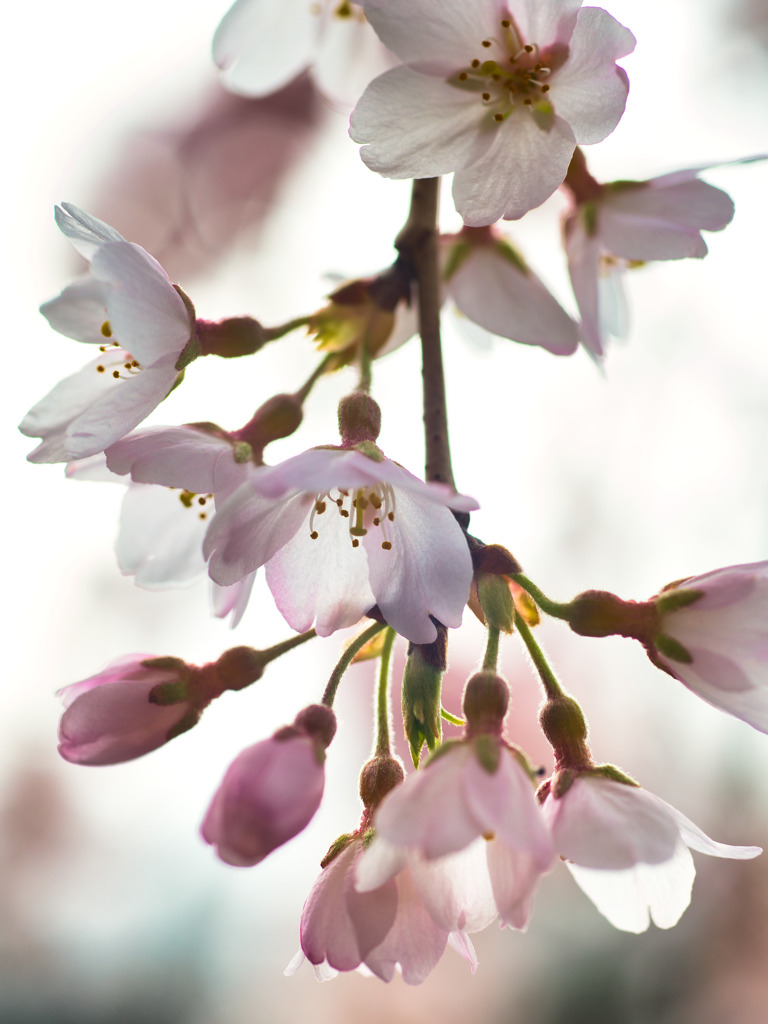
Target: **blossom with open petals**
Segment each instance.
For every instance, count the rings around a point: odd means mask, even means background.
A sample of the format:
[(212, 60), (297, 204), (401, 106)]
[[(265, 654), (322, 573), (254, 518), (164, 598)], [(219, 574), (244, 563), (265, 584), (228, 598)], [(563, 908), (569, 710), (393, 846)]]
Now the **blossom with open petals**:
[(300, 930), (301, 952), (285, 972), (294, 973), (305, 957), (314, 965), (317, 976), (323, 981), (341, 971), (355, 970), (362, 964), (384, 981), (390, 982), (398, 966), (407, 984), (420, 984), (441, 959), (449, 941), (476, 968), (476, 957), (467, 935), (453, 936), (434, 922), (423, 901), (407, 866), (374, 890), (358, 892), (354, 886), (355, 871), (363, 852), (363, 834), (357, 834), (327, 863), (315, 883), (303, 908)]
[(577, 883), (609, 922), (621, 930), (638, 933), (647, 929), (651, 918), (659, 928), (669, 928), (675, 925), (689, 904), (695, 871), (690, 849), (713, 856), (737, 859), (753, 858), (763, 851), (757, 847), (730, 846), (713, 841), (677, 810), (646, 790), (596, 774), (579, 774), (560, 797), (553, 795), (554, 785), (543, 804), (543, 813), (551, 828), (556, 850), (565, 861)]
[(656, 605), (661, 615), (659, 631), (653, 642), (654, 659), (692, 691), (712, 705), (745, 721), (762, 732), (768, 732), (768, 561), (727, 567), (687, 579), (657, 596)]
[(43, 438), (41, 443), (28, 457), (31, 462), (46, 463), (80, 459), (104, 450), (143, 420), (170, 392), (184, 366), (195, 356), (193, 313), (157, 262), (139, 246), (125, 241), (115, 230), (68, 203), (56, 208), (56, 222), (80, 254), (90, 261), (90, 272), (64, 289), (60, 295), (40, 308), (53, 328), (68, 337), (100, 346), (100, 354), (80, 371), (62, 381), (27, 413), (19, 428), (26, 436)]
[(223, 81), (231, 91), (249, 96), (265, 96), (283, 87), (308, 68), (320, 91), (330, 99), (351, 104), (356, 100), (370, 80), (392, 64), (392, 59), (367, 22), (361, 6), (348, 0), (236, 0), (217, 28), (212, 46), (214, 61), (223, 72)]
[[(431, 761), (385, 797), (373, 818), (378, 834), (360, 862), (357, 873), (357, 887), (360, 892), (378, 886), (408, 863), (434, 921), (451, 931), (475, 931), (486, 927), (498, 914), (503, 924), (524, 929), (530, 916), (533, 891), (541, 875), (549, 869), (553, 856), (552, 843), (537, 805), (531, 781), (515, 755), (502, 743), (494, 748), (495, 766), (481, 762), (482, 746), (492, 740), (485, 736), (443, 747)], [(466, 878), (467, 887), (457, 886), (455, 879)], [(433, 869), (445, 871), (442, 880)]]
[(444, 0), (437, 6), (433, 0), (364, 0), (364, 12), (386, 46), (404, 62), (371, 82), (352, 114), (350, 134), (362, 146), (361, 157), (371, 169), (391, 178), (426, 178), (454, 172), (453, 197), (458, 211), (469, 226), (489, 225), (502, 217), (516, 219), (546, 200), (563, 181), (575, 146), (600, 142), (616, 127), (624, 109), (629, 84), (625, 72), (614, 62), (634, 49), (634, 36), (601, 8), (580, 8), (580, 0), (505, 0)]
[(466, 538), (449, 509), (472, 510), (478, 504), (444, 485), (423, 482), (369, 444), (367, 455), (356, 448), (315, 448), (275, 466), (255, 469), (244, 484), (218, 509), (206, 537), (204, 549), (211, 577), (221, 585), (231, 585), (266, 564), (266, 578), (279, 609), (293, 629), (303, 632), (313, 625), (322, 637), (355, 623), (376, 604), (387, 623), (414, 643), (431, 643), (437, 635), (431, 615), (447, 626), (459, 626), (469, 593), (473, 569)]
[(179, 668), (165, 659), (166, 664), (160, 665), (154, 655), (130, 655), (113, 662), (96, 675), (65, 687), (59, 692), (66, 709), (60, 720), (58, 753), (66, 760), (76, 764), (95, 765), (109, 765), (137, 758), (161, 746), (169, 740), (194, 710), (187, 700), (163, 706), (150, 701), (150, 693), (155, 687), (168, 683), (177, 683), (180, 678)]
[(332, 710), (322, 705), (313, 705), (300, 712), (293, 725), (279, 730), (273, 736), (242, 751), (229, 768), (207, 811), (201, 830), (204, 840), (215, 846), (220, 859), (237, 866), (255, 865), (306, 827), (318, 808), (323, 794), (325, 750), (332, 740), (337, 725)]
[(493, 334), (524, 344), (540, 346), (557, 355), (571, 355), (579, 344), (579, 327), (563, 309), (515, 248), (490, 228), (470, 228), (465, 226), (458, 235), (442, 237), (443, 273), (445, 291), (466, 318)]
[(564, 220), (565, 246), (572, 285), (581, 315), (583, 340), (589, 352), (596, 358), (603, 357), (607, 336), (621, 337), (626, 333), (627, 319), (622, 279), (626, 269), (651, 261), (704, 257), (708, 251), (701, 230), (716, 231), (725, 228), (733, 217), (734, 207), (729, 195), (697, 178), (703, 168), (686, 169), (645, 181), (620, 181), (602, 185), (589, 175), (583, 155), (577, 150), (565, 181), (575, 204)]

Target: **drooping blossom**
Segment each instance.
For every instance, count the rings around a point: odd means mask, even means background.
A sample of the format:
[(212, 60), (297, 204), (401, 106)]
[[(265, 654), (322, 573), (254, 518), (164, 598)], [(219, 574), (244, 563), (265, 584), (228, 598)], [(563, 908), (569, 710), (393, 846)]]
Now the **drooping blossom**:
[(677, 810), (644, 789), (597, 774), (579, 774), (560, 797), (553, 795), (557, 788), (553, 784), (543, 804), (543, 813), (550, 826), (556, 851), (563, 859), (577, 883), (608, 921), (618, 929), (638, 933), (647, 929), (651, 919), (660, 929), (675, 926), (689, 904), (695, 871), (690, 849), (713, 856), (736, 859), (750, 859), (762, 852), (759, 847), (730, 846), (713, 841)]
[(305, 828), (319, 807), (323, 795), (325, 750), (332, 740), (337, 725), (332, 710), (322, 705), (312, 705), (299, 713), (293, 725), (279, 730), (273, 736), (242, 751), (230, 766), (209, 807), (201, 827), (203, 838), (215, 847), (219, 857), (227, 863), (238, 866), (253, 866)]
[(91, 263), (89, 273), (64, 289), (60, 295), (40, 308), (52, 327), (69, 338), (99, 346), (100, 354), (77, 373), (62, 381), (27, 413), (19, 428), (26, 436), (43, 438), (41, 443), (28, 457), (31, 462), (48, 463), (80, 459), (104, 450), (143, 420), (171, 391), (185, 365), (197, 354), (193, 338), (195, 331), (194, 313), (171, 283), (161, 266), (139, 246), (125, 241), (114, 229), (66, 202), (56, 209), (57, 224), (79, 253)]
[(700, 232), (722, 230), (730, 223), (734, 212), (733, 202), (726, 193), (700, 180), (697, 175), (706, 168), (691, 168), (644, 181), (619, 181), (601, 186), (587, 171), (583, 155), (577, 150), (564, 184), (573, 196), (573, 207), (564, 220), (564, 237), (571, 281), (580, 311), (584, 344), (594, 358), (602, 358), (608, 336), (623, 337), (627, 328), (626, 300), (623, 289), (623, 277), (626, 270), (650, 261), (705, 257), (708, 248)]
[[(478, 744), (471, 740), (445, 745), (422, 769), (416, 772), (383, 800), (374, 818), (377, 834), (357, 869), (357, 887), (360, 892), (378, 886), (408, 864), (433, 919), (448, 930), (474, 932), (487, 926), (498, 914), (503, 924), (524, 929), (530, 915), (533, 891), (541, 875), (549, 869), (553, 856), (551, 841), (537, 805), (531, 781), (514, 754), (505, 745), (495, 749), (495, 769), (481, 762)], [(432, 869), (444, 869), (443, 878)], [(463, 878), (464, 887), (456, 883)]]
[(356, 869), (364, 850), (364, 835), (359, 833), (349, 839), (341, 851), (326, 862), (304, 905), (300, 928), (301, 951), (288, 967), (286, 974), (294, 974), (305, 958), (312, 964), (319, 979), (326, 980), (340, 971), (351, 971), (363, 965), (383, 981), (391, 981), (398, 966), (407, 984), (420, 984), (441, 958), (449, 942), (468, 960), (474, 971), (477, 961), (470, 941), (467, 935), (452, 936), (434, 922), (423, 901), (407, 866), (377, 888), (366, 892), (357, 891), (354, 884)]
[[(215, 502), (226, 500), (255, 468), (248, 458), (249, 448), (235, 437), (211, 425), (188, 426), (147, 428), (127, 436), (108, 449), (106, 476), (112, 477), (130, 474), (131, 480), (122, 506), (120, 528), (116, 546), (120, 570), (127, 575), (134, 575), (137, 583), (150, 589), (174, 586), (196, 577), (206, 570), (202, 548), (205, 532), (212, 518)], [(245, 612), (255, 576), (251, 573), (231, 586), (222, 587), (213, 583), (214, 613), (222, 618), (232, 612), (231, 626), (236, 626)], [(70, 472), (75, 476), (88, 470), (75, 463)]]
[(363, 146), (361, 156), (370, 168), (389, 178), (425, 178), (454, 172), (453, 199), (467, 225), (484, 226), (503, 218), (516, 219), (546, 200), (562, 182), (576, 145), (598, 143), (615, 128), (624, 110), (628, 87), (627, 74), (614, 62), (634, 49), (634, 36), (601, 8), (581, 8), (579, 0), (553, 0), (535, 4), (522, 0), (451, 0), (436, 7), (433, 0), (364, 0), (364, 12), (384, 43), (404, 63), (372, 81), (352, 113), (350, 135)]
[(137, 758), (163, 745), (185, 726), (194, 725), (194, 705), (186, 700), (163, 706), (150, 701), (150, 694), (159, 685), (176, 683), (193, 668), (173, 659), (156, 659), (154, 655), (137, 654), (124, 657), (111, 663), (98, 674), (63, 688), (59, 693), (65, 707), (59, 726), (59, 754), (69, 762), (87, 765), (109, 765)]
[(659, 631), (653, 641), (653, 659), (693, 692), (712, 705), (745, 721), (762, 732), (768, 732), (768, 561), (727, 567), (687, 579), (659, 593), (655, 603), (660, 615)]
[(579, 344), (579, 327), (567, 314), (516, 250), (491, 228), (464, 228), (458, 235), (442, 237), (443, 273), (445, 291), (466, 318), (493, 334), (524, 344), (540, 346), (557, 355), (571, 355)]
[(444, 485), (423, 482), (369, 444), (364, 453), (356, 448), (320, 448), (310, 450), (275, 466), (257, 469), (229, 499), (219, 506), (203, 545), (211, 577), (220, 585), (231, 585), (265, 564), (267, 581), (280, 612), (294, 629), (302, 633), (313, 625), (321, 637), (353, 624), (376, 604), (387, 623), (414, 643), (431, 643), (437, 634), (431, 615), (447, 626), (459, 626), (470, 586), (473, 571), (466, 540), (450, 509), (473, 510), (478, 504)]
[(230, 91), (253, 97), (265, 96), (283, 87), (308, 68), (320, 92), (332, 100), (348, 104), (354, 103), (370, 80), (393, 64), (393, 60), (368, 24), (360, 4), (342, 0), (236, 0), (217, 28), (212, 45), (214, 61), (223, 72), (223, 81)]

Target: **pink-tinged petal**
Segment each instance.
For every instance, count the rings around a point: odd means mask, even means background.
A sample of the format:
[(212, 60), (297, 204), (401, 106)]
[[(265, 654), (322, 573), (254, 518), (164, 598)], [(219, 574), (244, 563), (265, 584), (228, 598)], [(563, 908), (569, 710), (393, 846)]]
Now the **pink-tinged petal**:
[[(397, 507), (394, 520), (389, 526), (389, 540), (383, 540), (384, 533), (370, 528), (362, 542), (368, 557), (371, 590), (386, 622), (413, 643), (430, 643), (436, 638), (436, 629), (429, 616), (433, 615), (446, 626), (460, 626), (472, 578), (471, 558), (465, 536), (448, 508), (426, 502), (404, 490), (397, 493)], [(390, 543), (392, 548), (384, 549), (383, 543)]]
[(211, 598), (214, 616), (224, 619), (231, 611), (232, 615), (230, 626), (233, 630), (240, 622), (246, 609), (252, 591), (256, 576), (255, 572), (250, 574), (237, 583), (227, 587), (222, 587), (211, 581)]
[(250, 866), (258, 863), (271, 852), (303, 830), (314, 815), (321, 801), (324, 785), (324, 770), (318, 759), (315, 741), (310, 736), (300, 735), (286, 739), (270, 738), (244, 750), (230, 766), (206, 814), (201, 830), (204, 839), (216, 847), (218, 856), (227, 863), (238, 866)]
[[(395, 882), (391, 881), (371, 893), (356, 893), (352, 886), (355, 863), (362, 850), (361, 841), (353, 841), (329, 863), (316, 881), (304, 905), (301, 921), (301, 948), (310, 962), (317, 965), (325, 963), (339, 971), (354, 970), (369, 952), (383, 941), (394, 921), (397, 908), (397, 890)], [(365, 929), (364, 937), (357, 932), (360, 925)]]
[(488, 868), (495, 902), (502, 926), (508, 926), (520, 930), (526, 930), (532, 909), (533, 892), (542, 874), (542, 870), (534, 857), (517, 847), (510, 846), (498, 836), (487, 843), (486, 849)]
[(366, 16), (385, 45), (405, 63), (418, 62), (430, 65), (440, 62), (453, 70), (458, 70), (468, 65), (472, 59), (482, 54), (481, 41), (497, 33), (501, 19), (506, 16), (506, 4), (501, 0), (443, 0), (437, 5), (429, 0), (361, 0)]
[(482, 113), (475, 94), (450, 86), (444, 78), (425, 75), (407, 66), (399, 66), (378, 77), (369, 85), (352, 114), (350, 122), (350, 137), (363, 145), (360, 155), (368, 167), (386, 177), (398, 179), (439, 176), (472, 165), (490, 147), (495, 135), (494, 130), (480, 131)]
[(73, 204), (65, 202), (55, 208), (55, 220), (60, 229), (70, 241), (79, 254), (89, 260), (103, 243), (124, 242), (123, 237), (113, 228), (96, 218), (91, 216)]
[(482, 930), (496, 919), (497, 911), (486, 859), (486, 840), (477, 839), (466, 848), (435, 860), (426, 860), (417, 854), (412, 854), (409, 861), (415, 884), (432, 918), (439, 927), (450, 932), (474, 932)]
[(316, 46), (320, 17), (312, 12), (312, 5), (303, 0), (237, 0), (221, 21), (214, 35), (212, 49), (214, 62), (224, 71), (223, 80), (229, 90), (249, 96), (263, 96), (276, 91), (290, 82), (310, 63)]
[(413, 985), (423, 982), (442, 957), (448, 941), (448, 932), (440, 928), (434, 923), (415, 886), (410, 870), (406, 867), (397, 877), (397, 913), (393, 924), (384, 941), (369, 952), (364, 959), (366, 966), (377, 976), (387, 982), (393, 978), (396, 965), (401, 967), (404, 982)]
[(391, 878), (395, 877), (405, 867), (407, 860), (407, 853), (405, 847), (393, 845), (379, 835), (376, 835), (370, 845), (365, 849), (356, 866), (354, 883), (356, 891), (361, 892), (371, 891), (378, 888)]
[(180, 502), (178, 492), (154, 485), (133, 484), (128, 489), (123, 500), (116, 549), (119, 568), (124, 575), (134, 576), (136, 584), (149, 589), (159, 589), (176, 586), (196, 578), (206, 570), (202, 552), (202, 543), (206, 525), (195, 508), (188, 508)]
[(687, 258), (703, 258), (707, 253), (707, 246), (697, 229), (643, 216), (615, 212), (604, 206), (600, 211), (600, 241), (607, 251), (624, 259), (645, 261)]
[(377, 480), (390, 484), (397, 489), (397, 494), (404, 490), (420, 501), (441, 504), (457, 511), (476, 511), (480, 504), (472, 497), (458, 493), (448, 485), (436, 482), (426, 483), (411, 473), (402, 466), (390, 459), (385, 459), (380, 463), (374, 463)]
[(557, 355), (570, 355), (576, 350), (579, 340), (578, 328), (532, 271), (525, 273), (493, 247), (474, 247), (470, 255), (448, 281), (447, 289), (460, 311), (472, 321), (494, 334), (525, 344), (538, 345)]
[(385, 48), (367, 22), (356, 17), (342, 18), (331, 14), (326, 23), (314, 63), (313, 76), (320, 91), (329, 98), (345, 105), (354, 104), (372, 79), (392, 67), (395, 58)]
[(107, 319), (106, 286), (89, 275), (76, 281), (64, 289), (59, 296), (41, 305), (40, 311), (53, 329), (65, 336), (82, 342), (103, 345), (109, 341), (102, 332), (101, 327)]
[(379, 480), (378, 467), (382, 465), (354, 450), (335, 448), (318, 448), (308, 450), (277, 465), (263, 468), (253, 483), (259, 492), (268, 497), (280, 498), (296, 489), (312, 493), (320, 493), (335, 488), (352, 489), (363, 486), (371, 486)]
[(691, 856), (686, 846), (679, 840), (670, 859), (660, 864), (638, 864), (629, 869), (615, 871), (585, 868), (569, 863), (567, 865), (576, 882), (606, 919), (615, 927), (621, 930), (638, 934), (648, 929), (650, 916), (658, 927), (668, 929), (676, 924), (689, 904), (695, 871)]
[(152, 655), (131, 655), (113, 663), (97, 675), (64, 688), (60, 693), (66, 709), (61, 719), (59, 729), (59, 754), (72, 763), (96, 766), (119, 763), (136, 758), (156, 749), (167, 741), (169, 732), (186, 717), (190, 709), (186, 702), (162, 707), (149, 702), (149, 694), (153, 687), (161, 683), (175, 681), (175, 673), (146, 667), (141, 663)]
[(508, 4), (509, 10), (522, 34), (524, 42), (535, 43), (542, 47), (549, 45), (555, 42), (568, 43), (573, 32), (578, 11), (582, 4), (582, 0), (509, 0)]
[(553, 74), (550, 96), (557, 114), (568, 122), (579, 145), (590, 144), (601, 141), (614, 130), (624, 111), (628, 89), (628, 81), (625, 71), (615, 65), (615, 61), (633, 52), (636, 41), (632, 33), (601, 8), (584, 8), (578, 12), (574, 31), (569, 43), (569, 56), (564, 65)]
[(470, 964), (471, 972), (474, 975), (479, 964), (476, 952), (472, 943), (468, 935), (462, 932), (452, 932), (449, 937), (448, 944), (464, 959)]
[(453, 197), (458, 211), (468, 226), (488, 225), (500, 219), (518, 219), (545, 201), (563, 181), (575, 147), (575, 141), (570, 126), (557, 115), (548, 131), (542, 130), (524, 107), (513, 110), (505, 122), (489, 130), (492, 143), (480, 157), (463, 169), (458, 166), (453, 183)]
[(762, 848), (753, 846), (734, 846), (717, 842), (713, 840), (677, 809), (666, 803), (653, 794), (649, 794), (654, 800), (665, 808), (675, 821), (681, 837), (686, 846), (699, 852), (712, 856), (731, 859), (751, 859), (762, 853)]
[(556, 851), (567, 860), (583, 867), (617, 870), (628, 868), (637, 863), (661, 863), (671, 858), (678, 836), (678, 829), (666, 806), (640, 787), (631, 786), (603, 777), (579, 776), (561, 798), (548, 797), (543, 807), (543, 813), (550, 826)]
[(461, 745), (444, 752), (422, 769), (409, 775), (405, 782), (387, 795), (377, 810), (374, 822), (379, 834), (390, 843), (418, 850), (431, 860), (464, 848), (481, 834), (482, 827), (463, 795), (462, 777), (468, 761), (475, 756), (468, 745)]
[(327, 636), (339, 629), (353, 625), (376, 603), (368, 581), (368, 566), (364, 549), (352, 545), (349, 530), (349, 520), (333, 514), (337, 507), (331, 503), (325, 514), (316, 517), (314, 527), (318, 538), (312, 539), (306, 507), (303, 521), (292, 537), (275, 552), (266, 564), (266, 579), (278, 608), (292, 628), (299, 632), (307, 631), (314, 623), (319, 636)]
[(269, 560), (305, 523), (312, 503), (311, 496), (300, 494), (278, 501), (263, 497), (254, 490), (250, 479), (219, 507), (208, 529), (203, 546), (204, 556), (210, 559), (209, 572), (212, 579), (221, 586), (229, 586), (244, 578)]
[(506, 845), (530, 854), (541, 873), (549, 869), (555, 853), (550, 835), (543, 819), (530, 779), (514, 756), (502, 747), (498, 767), (494, 773), (487, 772), (475, 755), (466, 764), (461, 781), (466, 801), (481, 824), (483, 833), (497, 835)]
[(190, 339), (192, 326), (187, 308), (160, 265), (139, 246), (126, 242), (104, 244), (94, 255), (91, 264), (92, 275), (107, 287), (107, 306), (113, 337), (142, 364), (152, 364), (162, 357), (173, 353), (177, 359)]
[(661, 184), (665, 179), (654, 179), (636, 186), (610, 187), (604, 195), (602, 203), (603, 210), (639, 217), (644, 217), (698, 230), (722, 230), (732, 221), (734, 213), (734, 204), (730, 197), (723, 191), (697, 179), (673, 184)]
[(70, 452), (69, 458), (81, 458), (106, 449), (145, 419), (170, 392), (178, 376), (175, 366), (175, 357), (171, 355), (127, 378), (119, 381), (113, 391), (101, 397), (71, 422), (68, 429), (67, 445)]
[(107, 467), (104, 452), (89, 457), (69, 463), (65, 468), (65, 476), (69, 479), (74, 479), (99, 482), (124, 483), (118, 476), (110, 471)]
[(112, 471), (119, 474), (130, 474), (134, 481), (180, 488), (202, 495), (214, 493), (223, 497), (231, 493), (244, 482), (251, 468), (250, 463), (236, 463), (233, 444), (223, 437), (187, 426), (148, 428), (124, 438), (108, 449), (107, 464)]
[(580, 312), (582, 340), (590, 354), (597, 359), (601, 359), (604, 353), (599, 313), (598, 296), (598, 286), (600, 247), (598, 238), (587, 234), (579, 217), (575, 216), (565, 221), (565, 245), (571, 282)]

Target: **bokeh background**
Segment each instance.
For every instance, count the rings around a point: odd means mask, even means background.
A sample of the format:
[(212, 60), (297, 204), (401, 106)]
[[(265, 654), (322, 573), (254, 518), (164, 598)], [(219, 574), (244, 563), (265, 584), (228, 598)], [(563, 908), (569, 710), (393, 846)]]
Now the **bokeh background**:
[[(337, 699), (342, 726), (329, 755), (327, 799), (306, 832), (253, 870), (222, 865), (196, 833), (208, 802), (231, 758), (317, 699), (338, 653), (338, 637), (301, 650), (272, 666), (257, 687), (216, 701), (195, 730), (138, 762), (104, 769), (71, 767), (56, 756), (57, 690), (125, 652), (171, 653), (201, 664), (235, 642), (264, 646), (288, 634), (261, 579), (236, 634), (210, 615), (205, 582), (174, 592), (143, 592), (119, 574), (112, 557), (122, 486), (66, 481), (61, 467), (25, 464), (32, 443), (14, 429), (30, 405), (89, 358), (86, 350), (50, 331), (36, 309), (82, 268), (51, 217), (54, 202), (72, 200), (155, 254), (208, 318), (249, 312), (268, 324), (316, 309), (337, 279), (375, 271), (390, 262), (392, 240), (407, 210), (408, 184), (384, 181), (366, 171), (346, 133), (347, 111), (334, 109), (303, 79), (268, 101), (247, 101), (223, 93), (209, 58), (210, 39), (226, 3), (135, 0), (129, 7), (79, 0), (44, 2), (7, 11), (2, 86), (5, 101), (3, 335), (4, 677), (0, 732), (0, 1024), (262, 1024), (441, 1020), (551, 1024), (763, 1024), (768, 996), (768, 863), (698, 860), (692, 906), (675, 930), (628, 937), (604, 922), (559, 866), (543, 881), (527, 935), (491, 929), (475, 938), (481, 965), (475, 978), (451, 951), (420, 989), (350, 975), (319, 986), (306, 966), (290, 980), (281, 973), (297, 947), (300, 909), (329, 842), (358, 822), (357, 773), (370, 748), (371, 667), (353, 667)], [(768, 557), (768, 354), (766, 165), (713, 168), (705, 177), (731, 193), (738, 211), (705, 260), (656, 265), (628, 275), (631, 327), (627, 343), (613, 346), (601, 373), (582, 352), (568, 359), (478, 335), (446, 310), (446, 367), (457, 484), (482, 502), (472, 532), (511, 547), (531, 577), (558, 600), (593, 585), (641, 599), (681, 576)], [(613, 136), (587, 154), (598, 178), (642, 178), (682, 167), (714, 164), (768, 150), (768, 5), (765, 0), (613, 0), (607, 8), (637, 35), (627, 113)], [(723, 842), (768, 844), (768, 739), (702, 704), (662, 674), (629, 641), (579, 639), (555, 622), (539, 633), (565, 684), (584, 703), (597, 759), (616, 762)], [(200, 360), (150, 422), (212, 420), (235, 429), (271, 394), (296, 387), (315, 365), (311, 345), (299, 332), (240, 365)], [(376, 365), (375, 391), (384, 409), (383, 448), (417, 473), (421, 466), (419, 352), (407, 345)], [(556, 196), (509, 232), (561, 300), (573, 312), (558, 234), (564, 199)], [(502, 655), (515, 700), (508, 733), (544, 766), (550, 761), (536, 725), (537, 688), (513, 637)], [(269, 451), (274, 459), (335, 438), (335, 405), (353, 378), (341, 376), (318, 384), (299, 434)], [(454, 641), (445, 703), (458, 711), (462, 684), (482, 654), (482, 632), (469, 614)], [(446, 188), (445, 228), (457, 226)]]

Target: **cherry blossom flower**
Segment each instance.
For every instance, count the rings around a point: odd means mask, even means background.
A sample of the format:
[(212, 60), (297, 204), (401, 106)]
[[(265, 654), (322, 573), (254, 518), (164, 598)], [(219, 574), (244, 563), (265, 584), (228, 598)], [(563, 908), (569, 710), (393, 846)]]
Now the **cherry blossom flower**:
[(90, 261), (90, 273), (67, 287), (60, 295), (40, 308), (54, 329), (73, 339), (100, 346), (100, 354), (80, 371), (62, 381), (27, 413), (19, 428), (24, 435), (43, 438), (41, 443), (28, 457), (31, 462), (42, 463), (76, 460), (102, 451), (142, 421), (168, 395), (186, 364), (195, 357), (194, 313), (153, 258), (140, 247), (124, 240), (115, 230), (68, 203), (56, 208), (56, 222), (80, 254)]
[(619, 181), (601, 186), (587, 171), (583, 155), (577, 150), (565, 182), (574, 199), (574, 207), (564, 220), (565, 245), (571, 280), (581, 315), (583, 340), (592, 357), (603, 357), (607, 336), (622, 337), (627, 333), (627, 315), (622, 280), (626, 269), (651, 261), (704, 257), (708, 249), (700, 231), (721, 231), (730, 223), (734, 212), (733, 202), (726, 193), (700, 180), (697, 175), (707, 168), (690, 168), (645, 181)]
[[(131, 481), (122, 506), (120, 529), (116, 546), (119, 567), (124, 574), (133, 575), (139, 585), (152, 589), (173, 586), (193, 579), (206, 570), (202, 548), (205, 534), (216, 504), (232, 494), (255, 468), (248, 458), (249, 446), (238, 441), (236, 436), (211, 427), (180, 426), (149, 428), (129, 435), (108, 448), (106, 476), (114, 478), (130, 473)], [(214, 613), (222, 618), (232, 613), (231, 627), (238, 625), (247, 606), (255, 576), (249, 574), (231, 586), (212, 584)], [(67, 472), (74, 475), (92, 471), (75, 463)]]
[(541, 875), (549, 869), (553, 856), (552, 844), (537, 804), (530, 779), (513, 752), (502, 743), (494, 748), (498, 759), (493, 771), (480, 759), (481, 744), (487, 744), (493, 737), (485, 736), (444, 746), (427, 764), (384, 798), (374, 817), (377, 834), (357, 869), (357, 891), (370, 891), (408, 864), (433, 919), (448, 930), (474, 932), (487, 926), (498, 914), (503, 924), (522, 929), (529, 919), (533, 891)]
[(578, 326), (565, 312), (517, 251), (491, 228), (465, 228), (457, 235), (441, 238), (445, 290), (463, 315), (474, 323), (495, 335), (525, 344), (541, 346), (556, 355), (571, 355), (579, 344)]
[(661, 616), (659, 631), (653, 642), (654, 660), (696, 694), (712, 705), (745, 721), (762, 732), (768, 732), (768, 671), (765, 664), (768, 651), (768, 561), (727, 567), (690, 578), (661, 592), (655, 600)]
[(204, 840), (215, 846), (219, 857), (227, 863), (237, 866), (255, 865), (306, 827), (318, 808), (323, 795), (325, 750), (330, 743), (336, 730), (335, 717), (331, 709), (321, 705), (312, 705), (299, 713), (293, 725), (279, 730), (271, 737), (244, 750), (230, 766), (207, 811), (201, 830)]
[(332, 100), (352, 105), (372, 78), (392, 65), (393, 61), (368, 24), (360, 4), (336, 0), (237, 0), (221, 21), (214, 36), (212, 49), (215, 63), (223, 72), (223, 81), (231, 91), (253, 97), (265, 96), (283, 87), (308, 68), (320, 91)]
[(168, 683), (177, 683), (180, 678), (179, 668), (171, 665), (158, 666), (154, 655), (134, 654), (114, 661), (98, 674), (63, 688), (59, 693), (66, 709), (60, 721), (58, 751), (64, 759), (73, 763), (88, 765), (109, 765), (137, 758), (163, 745), (180, 731), (185, 720), (193, 716), (187, 727), (194, 722), (194, 709), (191, 703), (184, 701), (163, 706), (150, 701), (150, 693), (155, 687)]
[(632, 34), (601, 8), (580, 8), (579, 0), (549, 0), (535, 4), (522, 0), (452, 0), (435, 7), (433, 0), (364, 0), (364, 12), (385, 45), (404, 62), (371, 82), (352, 114), (350, 135), (363, 146), (360, 156), (371, 169), (390, 178), (425, 178), (454, 172), (453, 199), (466, 224), (479, 227), (503, 218), (516, 219), (546, 200), (563, 181), (575, 146), (600, 142), (616, 127), (625, 107), (629, 80), (615, 61), (631, 52), (636, 42)]
[(315, 620), (317, 633), (323, 637), (355, 623), (376, 604), (387, 623), (414, 643), (430, 643), (437, 637), (431, 614), (446, 626), (459, 626), (472, 579), (471, 557), (462, 531), (449, 509), (475, 510), (477, 503), (442, 484), (425, 484), (370, 444), (363, 446), (368, 455), (355, 448), (321, 448), (309, 450), (278, 465), (254, 470), (244, 484), (218, 508), (203, 545), (211, 577), (221, 585), (231, 585), (265, 564), (267, 581), (280, 611), (295, 631), (304, 632)]
[(407, 984), (420, 984), (441, 958), (449, 942), (469, 961), (474, 971), (477, 961), (470, 941), (466, 935), (452, 936), (434, 922), (420, 896), (408, 866), (373, 890), (359, 893), (354, 886), (355, 871), (363, 852), (364, 836), (358, 832), (325, 866), (315, 883), (303, 908), (300, 930), (301, 951), (286, 970), (286, 974), (294, 973), (306, 957), (314, 966), (319, 980), (326, 980), (340, 971), (354, 970), (363, 965), (380, 979), (390, 982), (398, 966)]
[(713, 856), (737, 859), (750, 859), (762, 852), (759, 847), (730, 846), (713, 841), (677, 810), (646, 790), (596, 774), (579, 774), (560, 797), (553, 796), (553, 784), (543, 806), (543, 813), (551, 828), (556, 851), (562, 856), (577, 883), (608, 921), (620, 930), (639, 933), (647, 929), (651, 918), (660, 929), (675, 926), (689, 904), (695, 871), (690, 849)]

